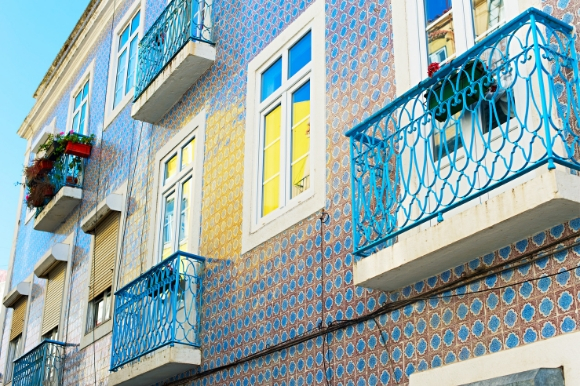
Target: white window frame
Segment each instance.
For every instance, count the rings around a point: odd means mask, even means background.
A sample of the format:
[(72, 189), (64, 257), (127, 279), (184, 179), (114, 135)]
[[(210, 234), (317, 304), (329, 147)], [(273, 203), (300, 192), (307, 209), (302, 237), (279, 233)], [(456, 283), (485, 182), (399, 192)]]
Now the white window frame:
[(95, 60), (94, 58), (86, 70), (72, 89), (70, 94), (68, 111), (67, 122), (65, 131), (68, 132), (72, 130), (73, 120), (75, 111), (74, 104), (75, 98), (78, 93), (82, 91), (82, 89), (88, 80), (89, 83), (89, 88), (88, 95), (86, 101), (86, 110), (85, 123), (82, 131), (78, 134), (87, 135), (89, 131), (88, 131), (90, 120), (90, 113), (91, 99), (93, 87), (93, 77), (95, 65)]
[[(325, 20), (325, 0), (316, 0), (291, 24), (284, 30), (249, 63), (248, 70), (245, 150), (242, 253), (246, 252), (314, 213), (324, 208), (326, 195), (326, 89)], [(262, 217), (261, 195), (262, 191), (261, 164), (263, 120), (263, 109), (269, 106), (274, 107), (273, 101), (284, 92), (291, 99), (291, 92), (285, 90), (295, 90), (308, 80), (310, 81), (310, 122), (311, 126), (310, 137), (311, 148), (310, 155), (310, 188), (293, 198), (280, 202), (280, 207)], [(309, 31), (311, 32), (311, 62), (303, 68), (289, 80), (283, 80), (280, 89), (268, 97), (264, 102), (260, 102), (261, 74)], [(281, 131), (289, 130), (289, 119), (283, 121)], [(325, 144), (324, 150), (319, 148), (319, 144)], [(283, 88), (286, 81), (288, 88)], [(289, 101), (282, 101), (288, 105)]]
[[(161, 261), (161, 254), (163, 246), (162, 239), (163, 222), (164, 218), (163, 211), (166, 194), (186, 180), (192, 178), (189, 220), (188, 252), (199, 254), (202, 200), (203, 164), (204, 159), (206, 114), (204, 109), (199, 114), (192, 119), (156, 153), (154, 164), (154, 171), (153, 189), (151, 195), (150, 218), (148, 244), (148, 250), (153, 252), (148, 255), (148, 267), (154, 266)], [(193, 163), (183, 170), (177, 173), (163, 186), (165, 167), (165, 162), (189, 143), (194, 136), (196, 140)], [(178, 243), (178, 229), (176, 229), (174, 242)], [(175, 210), (176, 224), (178, 219), (177, 204)]]
[[(427, 43), (425, 31), (425, 25), (424, 0), (412, 0), (392, 3), (392, 13), (400, 16), (393, 19), (393, 35), (394, 57), (396, 71), (395, 74), (398, 96), (403, 94), (421, 81), (427, 78), (428, 56)], [(456, 51), (453, 57), (459, 56), (475, 43), (474, 28), (472, 16), (471, 0), (452, 0), (454, 16), (454, 23), (456, 42)], [(541, 0), (504, 0), (505, 18), (500, 24), (492, 29), (497, 28), (506, 22), (514, 18), (529, 7), (535, 7), (541, 9)], [(477, 40), (481, 39), (492, 31), (488, 31)], [(418, 51), (412, 47), (419, 47)]]
[[(105, 107), (104, 130), (108, 127), (116, 117), (132, 99), (134, 95), (135, 86), (124, 96), (117, 106), (113, 107), (115, 93), (116, 79), (118, 60), (119, 39), (120, 35), (124, 29), (136, 14), (140, 10), (140, 21), (138, 31), (138, 39), (141, 40), (144, 34), (144, 25), (145, 19), (144, 15), (145, 7), (145, 0), (136, 0), (128, 9), (123, 17), (117, 24), (113, 32), (112, 37), (109, 67), (108, 81)], [(135, 65), (138, 67), (138, 63)]]

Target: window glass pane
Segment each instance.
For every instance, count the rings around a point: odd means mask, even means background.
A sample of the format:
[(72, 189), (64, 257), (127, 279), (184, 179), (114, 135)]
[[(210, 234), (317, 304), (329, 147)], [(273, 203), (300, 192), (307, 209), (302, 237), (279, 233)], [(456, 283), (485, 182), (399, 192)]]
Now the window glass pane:
[(75, 98), (74, 105), (74, 109), (78, 109), (80, 105), (82, 98), (82, 92), (83, 91), (79, 92)]
[(262, 198), (262, 217), (279, 207), (279, 196), (280, 182), (279, 178), (280, 170), (280, 141), (281, 119), (281, 107), (280, 105), (265, 116), (264, 131), (263, 168), (263, 178), (262, 183), (263, 187)]
[(103, 298), (100, 298), (97, 303), (97, 309), (96, 322), (96, 326), (100, 325), (104, 321), (105, 311), (105, 306)]
[(460, 112), (449, 118), (449, 120), (443, 124), (437, 125), (441, 127), (434, 128), (433, 143), (434, 144), (433, 153), (434, 160), (445, 159), (453, 155), (455, 151), (463, 147), (464, 145), (464, 140), (460, 122), (462, 113)]
[(133, 35), (137, 30), (139, 26), (140, 18), (140, 12), (139, 10), (132, 20), (131, 25), (131, 35)]
[(127, 27), (126, 27), (120, 36), (119, 41), (118, 51), (121, 51), (126, 43), (127, 43), (129, 38), (130, 32), (129, 26)]
[(179, 246), (179, 250), (184, 251), (188, 251), (189, 222), (189, 204), (191, 192), (191, 178), (182, 184), (182, 193), (180, 209), (180, 223)]
[(309, 178), (310, 176), (309, 153), (310, 147), (310, 82), (307, 82), (292, 94), (292, 133), (291, 152), (292, 156), (291, 163), (291, 196), (292, 198), (309, 188), (310, 182)]
[(136, 36), (132, 41), (130, 45), (129, 55), (128, 72), (126, 85), (125, 94), (129, 92), (134, 85), (135, 75), (135, 69), (137, 61), (138, 40)]
[(166, 162), (165, 167), (165, 181), (174, 176), (177, 172), (177, 155), (174, 155), (171, 159)]
[(182, 149), (181, 168), (182, 169), (186, 166), (191, 164), (192, 163), (194, 159), (195, 147), (196, 140), (197, 139), (193, 138), (190, 143), (189, 143)]
[(115, 91), (114, 101), (113, 108), (120, 102), (124, 95), (123, 91), (124, 89), (125, 78), (127, 61), (127, 50), (125, 50), (120, 56), (118, 60)]
[(444, 60), (450, 56), (454, 55), (455, 51), (453, 19), (451, 0), (424, 0), (425, 8), (425, 12), (427, 24), (426, 30), (427, 36), (429, 63), (440, 62)]
[(288, 78), (292, 77), (295, 74), (307, 64), (311, 61), (311, 34), (309, 31), (305, 36), (300, 39), (289, 51), (289, 71)]
[(87, 81), (84, 86), (82, 94), (84, 96), (81, 98), (86, 99), (84, 98), (88, 97), (89, 81)]
[(282, 68), (282, 62), (281, 57), (264, 72), (261, 77), (261, 101), (265, 100), (269, 96), (281, 86), (282, 74), (281, 76)]
[(84, 131), (85, 116), (86, 108), (86, 103), (84, 103), (81, 109), (79, 126), (78, 127), (75, 131), (81, 133)]
[(80, 115), (77, 111), (73, 119), (72, 129), (74, 132), (78, 132)]
[(164, 209), (163, 234), (163, 243), (162, 258), (166, 258), (172, 254), (173, 250), (172, 246), (173, 234), (173, 226), (175, 199), (175, 194), (172, 194), (166, 198)]
[(479, 37), (489, 30), (499, 25), (504, 19), (504, 0), (471, 0), (473, 12), (475, 35), (477, 39)]

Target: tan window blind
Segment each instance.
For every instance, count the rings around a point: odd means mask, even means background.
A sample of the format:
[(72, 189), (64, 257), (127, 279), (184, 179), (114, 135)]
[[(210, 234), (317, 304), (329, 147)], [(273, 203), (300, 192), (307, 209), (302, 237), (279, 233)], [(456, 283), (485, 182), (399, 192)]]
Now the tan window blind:
[(27, 304), (27, 297), (23, 297), (17, 301), (13, 308), (12, 327), (10, 336), (10, 340), (12, 340), (23, 332), (23, 329), (25, 320)]
[(66, 264), (60, 262), (48, 275), (47, 289), (45, 299), (44, 312), (41, 333), (43, 335), (58, 326), (60, 319), (66, 272)]
[(91, 287), (89, 290), (89, 302), (112, 286), (113, 273), (116, 258), (118, 233), (120, 218), (120, 212), (113, 212), (104, 219), (95, 229), (94, 256), (94, 260), (91, 264)]

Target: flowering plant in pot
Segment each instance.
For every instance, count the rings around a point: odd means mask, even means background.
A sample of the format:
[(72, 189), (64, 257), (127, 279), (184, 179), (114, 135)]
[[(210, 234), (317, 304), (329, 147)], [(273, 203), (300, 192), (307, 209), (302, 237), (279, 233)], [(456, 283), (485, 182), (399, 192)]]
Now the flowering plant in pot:
[(69, 154), (84, 158), (89, 158), (95, 136), (95, 135), (86, 136), (76, 133), (72, 130), (67, 133), (61, 132), (55, 135), (50, 135), (46, 142), (40, 146), (40, 150), (45, 152), (46, 156), (52, 159), (56, 159), (65, 154)]
[(34, 185), (28, 187), (28, 193), (26, 196), (26, 203), (28, 208), (36, 208), (44, 206), (47, 202), (54, 194), (54, 186), (47, 177), (42, 179), (38, 179)]
[(42, 178), (52, 170), (55, 162), (45, 158), (37, 158), (28, 166), (24, 166), (24, 174), (26, 181), (27, 185), (34, 184), (37, 179)]
[[(445, 122), (449, 116), (452, 116), (462, 110), (464, 105), (469, 106), (476, 102), (487, 93), (493, 83), (488, 80), (480, 81), (484, 77), (488, 76), (488, 70), (486, 65), (479, 59), (470, 60), (460, 68), (451, 73), (445, 78), (436, 84), (429, 90), (425, 94), (428, 110), (436, 110), (435, 119), (440, 122)], [(428, 65), (428, 76), (433, 77), (440, 69), (440, 64), (435, 62)], [(472, 89), (464, 90), (470, 87), (474, 83), (478, 84)], [(446, 102), (451, 99), (451, 103)]]

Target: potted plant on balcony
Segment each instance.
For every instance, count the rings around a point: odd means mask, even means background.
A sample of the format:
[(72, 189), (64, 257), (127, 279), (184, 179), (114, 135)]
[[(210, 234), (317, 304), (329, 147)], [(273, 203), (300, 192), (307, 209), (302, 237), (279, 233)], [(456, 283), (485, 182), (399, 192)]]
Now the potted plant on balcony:
[(95, 137), (94, 134), (86, 136), (76, 133), (72, 130), (67, 133), (61, 132), (56, 135), (50, 135), (47, 141), (38, 149), (45, 152), (45, 156), (55, 160), (64, 154), (68, 154), (83, 158), (89, 158), (92, 149), (92, 145)]
[(28, 208), (36, 208), (44, 206), (50, 199), (54, 194), (54, 186), (47, 177), (42, 179), (38, 179), (35, 184), (28, 187), (28, 193), (26, 197), (26, 203)]
[[(447, 76), (425, 93), (427, 108), (430, 111), (436, 110), (435, 114), (435, 119), (440, 122), (445, 122), (449, 116), (451, 116), (462, 110), (464, 105), (464, 93), (465, 95), (465, 105), (470, 105), (478, 101), (481, 97), (485, 95), (491, 86), (491, 82), (481, 81), (474, 91), (463, 91), (473, 83), (478, 81), (488, 74), (487, 68), (481, 60), (476, 59), (466, 63), (464, 66)], [(434, 62), (429, 65), (427, 74), (431, 77), (435, 75), (440, 69), (439, 63)], [(447, 101), (456, 95), (458, 100), (449, 102)]]
[(54, 163), (53, 161), (43, 158), (39, 158), (34, 160), (29, 166), (24, 166), (24, 174), (26, 181), (26, 185), (34, 184), (37, 179), (43, 177), (47, 174), (53, 169)]

